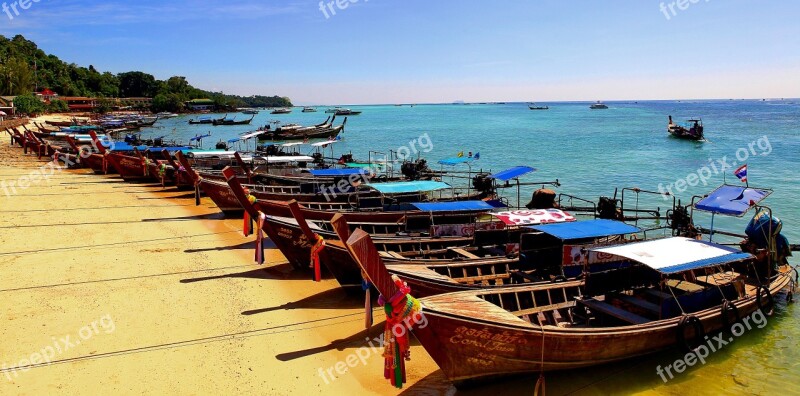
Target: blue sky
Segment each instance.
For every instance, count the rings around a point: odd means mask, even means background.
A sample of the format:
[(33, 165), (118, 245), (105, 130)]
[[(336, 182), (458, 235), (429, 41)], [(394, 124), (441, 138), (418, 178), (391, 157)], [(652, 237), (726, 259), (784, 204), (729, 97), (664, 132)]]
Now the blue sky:
[(332, 4), (337, 15), (320, 11), (320, 0), (234, 1), (114, 1), (40, 0), (11, 18), (0, 13), (0, 35), (22, 34), (67, 61), (115, 73), (133, 70), (146, 71), (161, 79), (174, 75), (186, 76), (196, 87), (236, 94), (279, 94), (304, 104), (481, 101), (521, 101), (797, 97), (800, 90), (800, 3), (789, 1), (699, 0), (682, 10), (676, 5), (661, 12), (661, 1), (629, 0), (612, 2), (547, 0), (488, 1), (340, 0), (349, 7), (343, 10)]

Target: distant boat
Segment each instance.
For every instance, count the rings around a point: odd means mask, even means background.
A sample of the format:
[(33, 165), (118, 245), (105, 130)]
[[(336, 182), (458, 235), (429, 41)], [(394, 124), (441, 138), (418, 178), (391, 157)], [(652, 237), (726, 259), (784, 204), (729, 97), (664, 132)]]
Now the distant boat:
[(270, 113), (273, 114), (289, 114), (293, 111), (291, 109), (287, 108), (278, 108), (280, 109), (275, 109)]
[(316, 112), (317, 112), (316, 108), (312, 107), (304, 107), (302, 110), (303, 113)]
[(334, 114), (337, 116), (349, 116), (358, 115), (362, 113), (362, 111), (356, 111), (349, 109), (338, 109)]
[(165, 119), (178, 117), (178, 114), (167, 112), (159, 112), (161, 113), (157, 113), (156, 116), (161, 119)]
[(244, 114), (255, 115), (259, 114), (259, 110), (255, 109), (243, 109), (240, 111)]
[(196, 119), (191, 119), (187, 122), (190, 124), (212, 124), (216, 122), (219, 122), (227, 118), (227, 113), (224, 117), (217, 119), (215, 119), (210, 116), (203, 116)]
[(537, 106), (533, 103), (528, 106), (530, 110), (549, 110), (549, 107), (547, 106)]
[(217, 120), (213, 120), (212, 123), (214, 126), (218, 126), (222, 125), (226, 126), (235, 125), (249, 125), (255, 116), (256, 115), (252, 115), (250, 119), (236, 121), (235, 118), (225, 118)]
[(343, 109), (340, 107), (336, 107), (334, 108), (330, 108), (325, 111), (325, 113), (331, 114), (335, 114), (338, 111)]
[(705, 140), (704, 135), (704, 128), (701, 119), (693, 119), (687, 120), (687, 124), (683, 126), (674, 123), (671, 115), (669, 115), (668, 132), (673, 136), (677, 138), (689, 140), (700, 141)]
[(603, 103), (599, 101), (589, 107), (591, 108), (589, 109), (608, 109), (608, 106)]

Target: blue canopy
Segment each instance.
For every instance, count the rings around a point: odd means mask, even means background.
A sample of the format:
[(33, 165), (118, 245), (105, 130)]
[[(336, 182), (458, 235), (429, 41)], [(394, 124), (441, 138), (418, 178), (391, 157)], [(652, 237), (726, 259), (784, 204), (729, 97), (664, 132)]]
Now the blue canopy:
[(494, 174), (489, 177), (492, 178), (503, 181), (506, 181), (517, 178), (526, 174), (536, 171), (536, 169), (531, 167), (525, 166), (518, 166)]
[(723, 185), (703, 199), (695, 204), (695, 209), (712, 213), (733, 216), (741, 217), (753, 206), (759, 203), (768, 197), (773, 192), (770, 190), (758, 189), (740, 186)]
[(366, 184), (366, 186), (374, 189), (384, 194), (390, 194), (413, 193), (433, 191), (450, 188), (448, 184), (442, 182), (428, 181), (411, 181), (409, 182), (399, 182)]
[(428, 212), (459, 211), (486, 211), (494, 209), (494, 207), (483, 201), (456, 201), (452, 202), (417, 203), (410, 204), (421, 211)]
[(673, 274), (691, 270), (711, 267), (733, 263), (751, 259), (752, 255), (733, 248), (709, 242), (680, 237), (673, 237), (614, 246), (590, 249), (594, 252), (604, 253), (626, 258), (643, 264), (663, 274)]
[(540, 231), (562, 240), (568, 240), (592, 238), (638, 233), (640, 229), (622, 222), (613, 220), (598, 219), (584, 221), (548, 224), (527, 227), (535, 230)]
[(346, 169), (330, 169), (314, 170), (310, 170), (311, 174), (316, 177), (344, 177), (354, 175), (365, 175), (369, 173), (369, 171), (365, 169), (360, 169), (348, 168)]
[(203, 139), (203, 138), (210, 137), (211, 135), (210, 131), (208, 134), (204, 135), (198, 135), (194, 137), (190, 138), (190, 141), (199, 141)]
[(452, 158), (444, 159), (437, 162), (442, 165), (454, 166), (460, 164), (474, 161), (477, 158), (469, 157), (454, 157), (456, 158)]
[[(104, 142), (102, 144), (113, 151), (134, 151), (134, 147), (130, 144), (125, 142), (114, 142), (113, 144)], [(140, 145), (135, 147), (137, 149), (140, 151), (145, 151), (148, 147), (144, 145)]]

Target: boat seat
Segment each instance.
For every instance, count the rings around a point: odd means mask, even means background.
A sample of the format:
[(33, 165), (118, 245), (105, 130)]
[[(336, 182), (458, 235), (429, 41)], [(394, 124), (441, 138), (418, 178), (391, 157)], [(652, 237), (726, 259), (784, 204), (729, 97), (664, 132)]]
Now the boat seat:
[(660, 290), (648, 288), (643, 291), (643, 293), (647, 295), (655, 298), (659, 300), (660, 301), (668, 300), (673, 298), (673, 295), (669, 293), (664, 292)]
[(619, 294), (621, 295), (614, 296), (614, 298), (625, 303), (635, 307), (649, 312), (656, 315), (660, 315), (661, 310), (659, 305), (650, 302), (643, 299), (638, 298), (624, 294)]
[(705, 289), (704, 287), (698, 284), (692, 282), (681, 280), (671, 279), (667, 281), (667, 285), (675, 289), (680, 290), (686, 293), (692, 293), (701, 291)]
[(469, 252), (461, 248), (448, 248), (450, 251), (464, 257), (471, 259), (479, 259), (480, 257)]
[(606, 303), (595, 299), (579, 299), (578, 302), (596, 313), (602, 313), (628, 323), (636, 325), (639, 324), (643, 324), (651, 321), (651, 320)]

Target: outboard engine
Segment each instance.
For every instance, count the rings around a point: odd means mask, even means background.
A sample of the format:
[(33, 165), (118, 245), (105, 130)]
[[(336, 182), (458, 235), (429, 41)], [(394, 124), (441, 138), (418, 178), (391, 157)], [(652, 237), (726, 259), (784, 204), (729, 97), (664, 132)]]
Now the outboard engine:
[(354, 162), (354, 159), (352, 154), (343, 154), (340, 158), (338, 162), (341, 164), (351, 163)]
[(621, 210), (618, 206), (619, 200), (613, 198), (605, 197), (600, 197), (597, 208), (598, 212), (598, 217), (601, 219), (606, 219), (623, 221), (624, 217)]
[(472, 179), (472, 185), (475, 190), (479, 191), (483, 195), (488, 196), (493, 195), (494, 191), (495, 191), (493, 179), (489, 178), (490, 174), (486, 173), (482, 173), (475, 175)]
[(215, 148), (218, 150), (223, 150), (227, 151), (228, 149), (228, 147), (226, 143), (221, 140), (217, 143), (216, 142)]
[(401, 172), (407, 180), (413, 181), (418, 180), (420, 176), (417, 168), (416, 163), (405, 161), (401, 166)]
[(537, 190), (533, 193), (531, 201), (526, 205), (526, 208), (531, 209), (549, 209), (558, 208), (558, 204), (556, 202), (556, 192), (552, 190), (544, 188)]
[(792, 256), (791, 251), (791, 247), (787, 238), (781, 234), (782, 226), (782, 221), (765, 210), (761, 210), (754, 215), (745, 230), (745, 234), (749, 238), (741, 243), (742, 250), (753, 254), (759, 259), (763, 259), (763, 252), (774, 252), (775, 256), (774, 265), (787, 263), (787, 257)]
[(156, 147), (163, 147), (163, 138), (157, 138), (153, 139), (153, 146)]
[(313, 163), (319, 165), (325, 164), (324, 163), (324, 158), (322, 153), (313, 153), (311, 157), (313, 158)]
[(138, 139), (137, 139), (135, 135), (130, 134), (126, 134), (124, 140), (127, 143), (131, 144), (135, 144)]
[(679, 201), (678, 206), (668, 214), (669, 225), (673, 231), (673, 235), (678, 236), (695, 239), (699, 236), (699, 232), (694, 226), (689, 212), (688, 207), (682, 206)]

